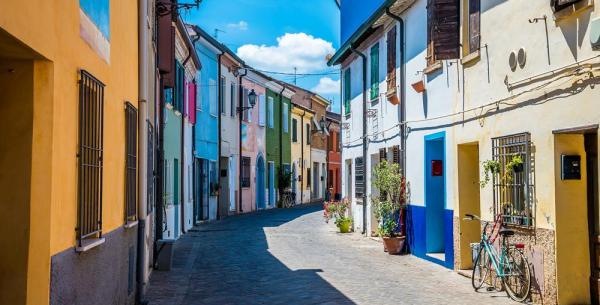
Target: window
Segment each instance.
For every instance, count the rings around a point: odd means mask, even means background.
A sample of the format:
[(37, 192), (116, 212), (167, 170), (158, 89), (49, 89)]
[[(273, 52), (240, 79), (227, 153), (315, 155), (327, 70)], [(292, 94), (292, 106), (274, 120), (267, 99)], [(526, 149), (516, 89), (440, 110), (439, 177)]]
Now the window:
[(370, 67), (371, 71), (370, 76), (370, 81), (371, 86), (370, 93), (370, 98), (372, 101), (378, 98), (379, 94), (379, 43), (377, 43), (371, 48), (370, 57)]
[(226, 85), (226, 81), (225, 77), (222, 76), (221, 75), (219, 87), (220, 85), (219, 92), (219, 100), (220, 104), (221, 114), (224, 115), (226, 114), (225, 93)]
[(311, 169), (310, 167), (305, 170), (307, 171), (306, 178), (307, 183), (306, 181), (307, 188), (308, 187), (312, 186), (311, 185)]
[(268, 108), (267, 112), (268, 118), (268, 127), (270, 128), (274, 128), (274, 102), (273, 97), (268, 97)]
[(247, 188), (250, 187), (251, 183), (251, 169), (251, 158), (249, 157), (242, 157), (241, 162), (242, 160), (241, 180), (241, 187)]
[(467, 48), (467, 55), (478, 51), (480, 47), (480, 0), (468, 0), (468, 18), (466, 21), (468, 24), (468, 29), (467, 41), (464, 43)]
[(217, 90), (218, 90), (216, 81), (213, 79), (209, 79), (208, 86), (209, 86), (208, 91), (209, 89), (209, 97), (208, 95), (209, 100), (210, 114), (214, 116), (218, 115), (217, 94)]
[(459, 0), (428, 0), (427, 11), (428, 15), (427, 24), (427, 63), (429, 67), (435, 64), (438, 60), (455, 59), (459, 58), (460, 37), (459, 32)]
[(333, 170), (329, 170), (328, 179), (328, 188), (333, 188), (333, 178), (334, 180)]
[(138, 110), (130, 103), (126, 101), (125, 108), (125, 164), (126, 168), (125, 173), (125, 209), (126, 213), (125, 218), (125, 222), (133, 221), (137, 220), (137, 142)]
[(282, 103), (282, 108), (283, 114), (282, 112), (282, 117), (283, 123), (282, 121), (283, 127), (283, 131), (284, 133), (288, 133), (289, 131), (289, 120), (288, 116), (289, 108), (287, 103)]
[(210, 161), (209, 164), (209, 178), (210, 192), (210, 196), (215, 196), (217, 195), (218, 187), (218, 174), (217, 162), (215, 161)]
[(257, 96), (258, 100), (259, 112), (259, 126), (265, 126), (266, 116), (265, 97), (263, 94)]
[[(534, 188), (531, 169), (531, 142), (529, 133), (522, 133), (509, 136), (494, 138), (492, 140), (492, 146), (493, 160), (500, 162), (500, 173), (497, 175), (493, 175), (493, 187), (494, 215), (502, 214), (504, 224), (509, 224), (527, 226), (533, 226), (533, 211), (535, 211), (534, 202), (532, 195)], [(523, 162), (521, 168), (514, 168), (507, 177), (506, 166), (515, 157), (520, 157)]]
[(293, 118), (292, 121), (292, 141), (294, 142), (298, 142), (297, 135), (297, 120)]
[(364, 192), (365, 183), (364, 182), (363, 160), (362, 157), (357, 157), (359, 158), (355, 158), (355, 195), (357, 198), (361, 198), (363, 196)]
[(310, 123), (307, 123), (306, 126), (306, 134), (307, 136), (306, 141), (307, 145), (310, 145), (311, 143), (311, 136), (312, 138), (311, 131), (311, 127)]
[(194, 87), (196, 106), (196, 110), (198, 111), (202, 111), (202, 107), (203, 107), (202, 103), (201, 90), (200, 73), (198, 73), (196, 77), (197, 77), (195, 82), (194, 83)]
[(397, 29), (395, 25), (388, 31), (387, 36), (387, 67), (386, 71), (387, 75), (387, 89), (386, 96), (391, 96), (396, 94), (396, 47)]
[(174, 107), (176, 111), (183, 114), (185, 97), (185, 70), (183, 66), (178, 62), (176, 62), (175, 88), (174, 93)]
[(237, 100), (236, 102), (237, 96), (237, 86), (233, 81), (230, 86), (230, 115), (231, 117), (235, 117), (236, 115), (237, 107)]
[(104, 89), (105, 85), (85, 70), (81, 70), (79, 85), (79, 109), (80, 113), (79, 120), (78, 185), (78, 216), (77, 237), (80, 248), (84, 239), (91, 237), (102, 236), (102, 203), (103, 143)]
[(345, 115), (350, 115), (351, 111), (351, 69), (349, 68), (348, 67), (344, 73), (344, 100), (343, 100)]
[(394, 145), (396, 146), (392, 146), (391, 151), (392, 149), (392, 161), (393, 163), (402, 165), (401, 162), (400, 146), (398, 145)]

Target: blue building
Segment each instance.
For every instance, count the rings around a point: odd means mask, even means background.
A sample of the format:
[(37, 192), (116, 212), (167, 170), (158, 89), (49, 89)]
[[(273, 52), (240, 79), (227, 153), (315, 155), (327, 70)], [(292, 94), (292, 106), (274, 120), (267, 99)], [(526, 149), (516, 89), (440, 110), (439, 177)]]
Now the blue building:
[(222, 51), (220, 51), (220, 44), (204, 31), (195, 25), (189, 28), (195, 44), (196, 52), (203, 65), (197, 76), (196, 120), (193, 149), (196, 185), (194, 215), (194, 222), (209, 220), (215, 220), (217, 216), (217, 198), (219, 173), (218, 162), (219, 131), (218, 86), (218, 58)]

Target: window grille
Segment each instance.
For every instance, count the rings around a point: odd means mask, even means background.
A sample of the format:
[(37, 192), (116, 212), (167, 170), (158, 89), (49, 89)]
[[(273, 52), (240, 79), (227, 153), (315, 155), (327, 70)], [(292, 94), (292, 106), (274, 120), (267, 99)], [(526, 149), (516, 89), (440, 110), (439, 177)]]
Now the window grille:
[(125, 125), (125, 155), (126, 163), (125, 186), (125, 207), (126, 217), (125, 221), (135, 221), (137, 213), (137, 140), (138, 110), (130, 103), (126, 101), (125, 108), (125, 118), (126, 116)]
[(250, 187), (250, 183), (251, 177), (250, 179), (251, 158), (249, 157), (242, 157), (242, 161), (241, 182), (241, 186), (244, 187)]
[[(493, 138), (492, 143), (493, 160), (498, 161), (500, 165), (500, 173), (493, 176), (494, 215), (502, 214), (504, 224), (509, 224), (525, 226), (533, 226), (535, 218), (534, 216), (535, 210), (533, 196), (534, 185), (533, 184), (533, 172), (531, 168), (532, 161), (531, 154), (531, 142), (529, 133), (522, 133), (508, 136)], [(507, 174), (507, 165), (515, 157), (521, 157), (523, 164), (522, 168), (518, 167)]]
[(80, 247), (84, 239), (102, 235), (102, 208), (103, 164), (103, 123), (104, 89), (105, 85), (85, 70), (81, 70), (79, 84), (79, 123), (78, 182), (78, 217), (77, 236)]

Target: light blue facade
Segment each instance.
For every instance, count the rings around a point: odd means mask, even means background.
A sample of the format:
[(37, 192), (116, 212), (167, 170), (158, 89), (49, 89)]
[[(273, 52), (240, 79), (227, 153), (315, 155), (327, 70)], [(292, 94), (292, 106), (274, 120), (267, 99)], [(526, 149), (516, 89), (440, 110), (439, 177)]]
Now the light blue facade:
[(217, 54), (201, 43), (196, 43), (196, 51), (203, 65), (199, 73), (197, 88), (197, 97), (195, 134), (194, 145), (194, 151), (195, 157), (212, 161), (218, 161), (218, 111), (217, 107), (218, 87), (218, 73)]

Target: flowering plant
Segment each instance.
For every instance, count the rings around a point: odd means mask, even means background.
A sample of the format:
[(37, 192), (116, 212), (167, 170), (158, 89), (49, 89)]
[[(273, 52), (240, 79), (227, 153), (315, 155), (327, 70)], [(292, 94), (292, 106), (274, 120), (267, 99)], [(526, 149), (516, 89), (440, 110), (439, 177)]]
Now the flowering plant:
[(398, 164), (393, 164), (384, 160), (374, 167), (373, 174), (373, 184), (379, 192), (379, 196), (371, 199), (373, 204), (374, 214), (379, 223), (378, 232), (382, 237), (392, 237), (397, 235), (404, 236), (403, 227), (403, 210), (406, 206), (408, 193), (408, 184), (405, 178), (401, 175)]
[(349, 205), (349, 201), (346, 197), (340, 201), (329, 201), (324, 203), (324, 217), (326, 222), (328, 223), (330, 219), (335, 218), (335, 224), (339, 227), (343, 223), (351, 222), (351, 218), (347, 214)]

